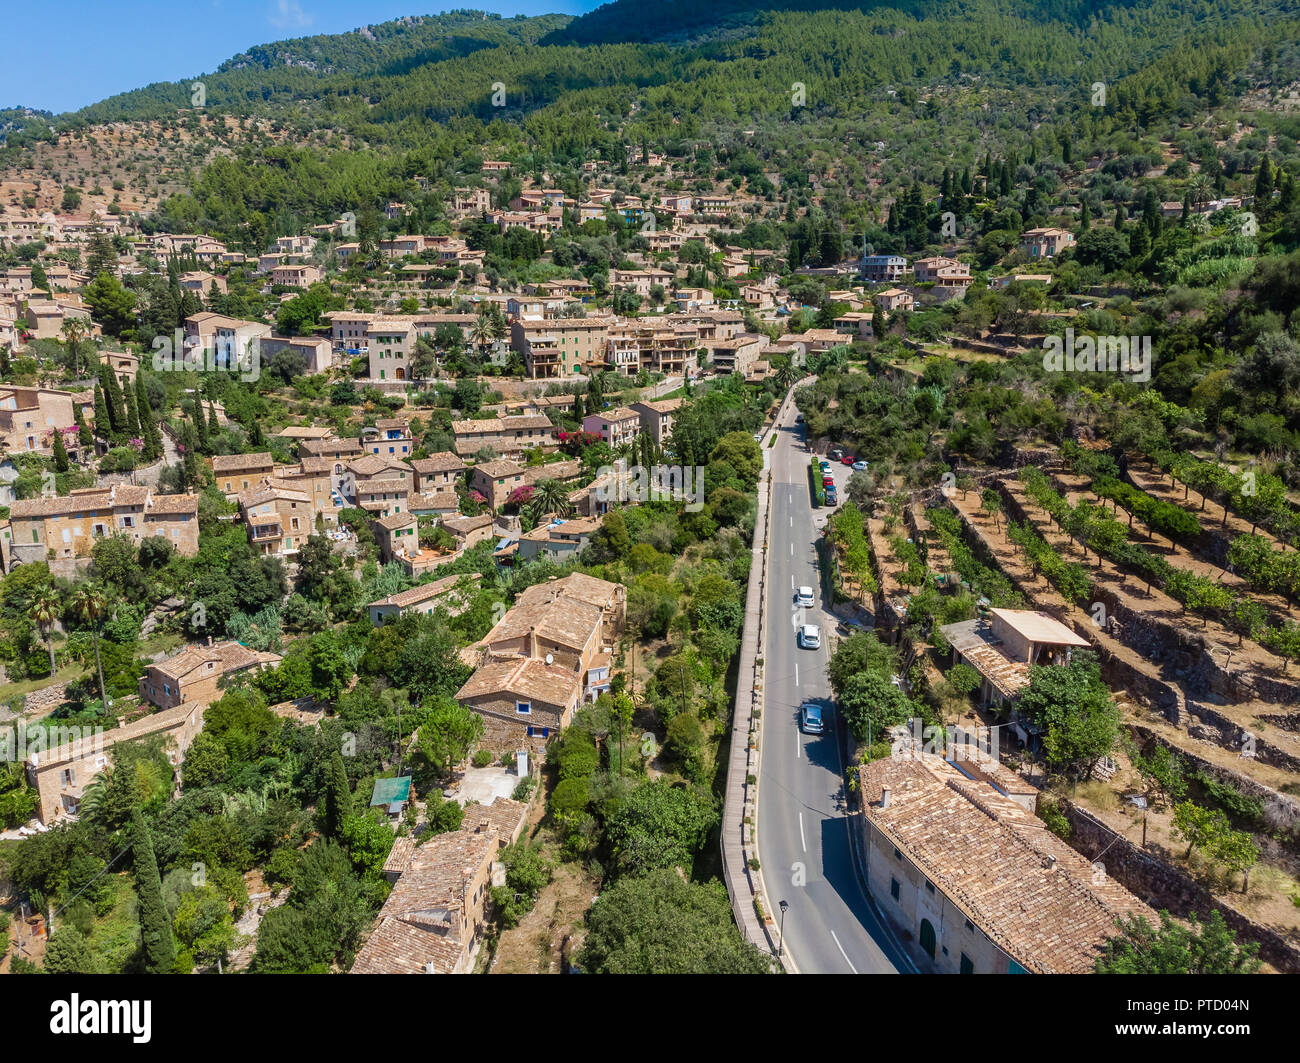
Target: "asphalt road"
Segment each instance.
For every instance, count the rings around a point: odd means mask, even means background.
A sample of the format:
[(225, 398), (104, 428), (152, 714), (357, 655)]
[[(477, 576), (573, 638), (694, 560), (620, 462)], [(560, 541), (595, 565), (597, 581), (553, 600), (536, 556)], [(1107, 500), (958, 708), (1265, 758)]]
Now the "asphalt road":
[[(834, 633), (834, 621), (824, 610), (814, 543), (830, 509), (812, 510), (808, 475), (809, 455), (792, 404), (771, 453), (773, 470), (766, 645), (762, 647), (766, 688), (758, 818), (759, 852), (767, 894), (779, 921), (779, 901), (790, 903), (784, 918), (785, 946), (801, 973), (894, 973), (911, 970), (893, 938), (882, 926), (860, 887), (850, 848), (841, 753), (826, 668), (828, 635)], [(821, 735), (802, 735), (797, 720), (799, 706), (806, 698), (821, 701), (828, 725)], [(820, 625), (823, 645), (819, 650), (798, 649), (796, 642), (797, 621)], [(798, 586), (812, 586), (817, 604), (799, 617), (794, 600)], [(836, 463), (835, 476), (841, 499), (850, 470)]]

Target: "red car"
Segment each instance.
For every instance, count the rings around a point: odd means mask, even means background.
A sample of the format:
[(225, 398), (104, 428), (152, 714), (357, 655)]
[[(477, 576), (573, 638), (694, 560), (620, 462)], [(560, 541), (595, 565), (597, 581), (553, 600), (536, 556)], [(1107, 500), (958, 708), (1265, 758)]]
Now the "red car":
[(847, 466), (852, 466), (856, 459), (852, 455), (846, 454), (841, 458), (841, 463)]
[(823, 487), (830, 487), (834, 486), (834, 482), (833, 477), (828, 474), (823, 476)]

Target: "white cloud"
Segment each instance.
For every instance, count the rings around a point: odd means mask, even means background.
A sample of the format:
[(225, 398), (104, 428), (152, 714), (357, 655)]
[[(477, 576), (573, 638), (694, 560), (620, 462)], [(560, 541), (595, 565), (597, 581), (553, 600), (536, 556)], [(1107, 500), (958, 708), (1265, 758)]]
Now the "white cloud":
[(298, 0), (277, 0), (275, 13), (269, 16), (269, 23), (279, 29), (307, 27), (313, 22), (313, 17), (304, 12)]

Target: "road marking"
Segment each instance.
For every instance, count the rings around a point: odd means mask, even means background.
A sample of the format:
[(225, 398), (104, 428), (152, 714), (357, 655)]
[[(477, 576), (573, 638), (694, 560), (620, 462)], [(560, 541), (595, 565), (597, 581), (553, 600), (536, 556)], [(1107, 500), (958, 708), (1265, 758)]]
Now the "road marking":
[(801, 811), (798, 815), (801, 839), (801, 844), (804, 852), (807, 852), (806, 840), (804, 832), (804, 827)]
[(854, 974), (858, 973), (856, 968), (849, 959), (833, 930), (829, 931), (833, 939), (846, 962)]
[(792, 542), (790, 545), (790, 553), (792, 557), (794, 552), (794, 547)]
[(798, 687), (799, 683), (798, 670), (798, 666), (796, 662), (795, 669), (795, 679), (796, 687)]
[(796, 746), (796, 759), (800, 759), (801, 755), (801, 750), (800, 733), (797, 727), (795, 732)]

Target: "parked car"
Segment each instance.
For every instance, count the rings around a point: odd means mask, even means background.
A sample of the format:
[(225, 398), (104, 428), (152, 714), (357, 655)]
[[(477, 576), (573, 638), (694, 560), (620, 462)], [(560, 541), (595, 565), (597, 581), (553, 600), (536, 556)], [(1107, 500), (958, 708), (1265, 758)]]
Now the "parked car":
[(811, 702), (804, 702), (800, 708), (800, 726), (802, 731), (807, 734), (820, 734), (823, 730), (823, 718), (821, 706)]
[(819, 461), (819, 466), (823, 472), (829, 472), (831, 467), (830, 462), (823, 459)]
[(831, 461), (839, 460), (843, 453), (843, 448), (836, 446), (829, 448), (828, 457)]
[(754, 441), (761, 443), (762, 439), (762, 435), (759, 433), (755, 433), (753, 436)]
[(795, 419), (795, 424), (804, 424), (804, 417), (802, 414), (798, 414)]
[(823, 487), (829, 488), (834, 486), (834, 481), (833, 477), (828, 474), (823, 476)]
[(825, 498), (828, 505), (837, 505), (837, 494), (834, 485), (830, 485), (826, 487), (825, 494)]
[(846, 454), (840, 459), (842, 464), (847, 466), (851, 466), (855, 463), (856, 459), (851, 455)]
[(810, 607), (815, 604), (813, 590), (811, 586), (800, 586), (797, 590), (795, 600), (797, 605), (805, 607)]
[(865, 471), (869, 468), (869, 463), (863, 460), (859, 460), (853, 463), (852, 468), (855, 471)]
[(809, 649), (816, 649), (820, 648), (820, 628), (816, 625), (807, 624), (801, 626), (798, 634), (797, 641), (800, 648)]

